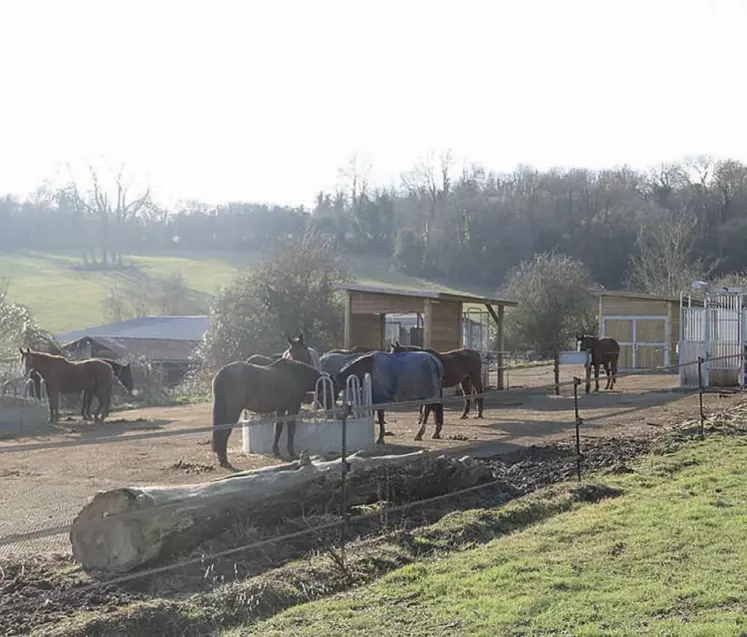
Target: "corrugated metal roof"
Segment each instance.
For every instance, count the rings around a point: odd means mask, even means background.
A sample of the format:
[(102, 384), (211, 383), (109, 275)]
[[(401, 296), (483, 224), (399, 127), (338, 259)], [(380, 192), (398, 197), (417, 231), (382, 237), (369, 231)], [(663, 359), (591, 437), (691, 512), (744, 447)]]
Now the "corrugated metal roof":
[[(197, 341), (161, 339), (120, 338), (116, 339), (104, 337), (85, 337), (69, 343), (62, 349), (66, 355), (74, 355), (79, 343), (93, 342), (111, 352), (115, 358), (125, 358), (135, 356), (141, 356), (149, 361), (170, 362), (182, 362), (190, 359), (198, 345)], [(94, 350), (94, 355), (102, 355)]]
[(210, 321), (208, 316), (198, 315), (196, 316), (156, 316), (142, 317), (105, 325), (86, 328), (57, 335), (56, 340), (62, 344), (66, 344), (87, 336), (97, 338), (128, 338), (183, 341), (200, 341), (208, 329)]

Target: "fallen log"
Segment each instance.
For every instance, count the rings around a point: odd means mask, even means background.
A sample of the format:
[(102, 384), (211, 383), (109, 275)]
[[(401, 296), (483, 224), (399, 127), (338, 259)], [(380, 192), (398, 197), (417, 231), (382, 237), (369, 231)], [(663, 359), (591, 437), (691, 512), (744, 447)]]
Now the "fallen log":
[[(298, 516), (315, 511), (338, 512), (341, 468), (340, 460), (313, 462), (307, 459), (288, 464), (240, 473), (201, 484), (169, 487), (138, 487), (120, 488), (97, 493), (75, 518), (70, 533), (73, 556), (88, 570), (123, 573), (190, 551), (203, 541), (214, 537), (241, 519), (259, 527), (271, 527), (283, 518)], [(488, 469), (470, 458), (433, 458), (420, 451), (402, 455), (373, 457), (349, 456), (347, 502), (350, 506), (374, 502), (382, 498), (382, 483), (386, 483), (386, 500), (418, 499), (467, 487), (490, 478)]]

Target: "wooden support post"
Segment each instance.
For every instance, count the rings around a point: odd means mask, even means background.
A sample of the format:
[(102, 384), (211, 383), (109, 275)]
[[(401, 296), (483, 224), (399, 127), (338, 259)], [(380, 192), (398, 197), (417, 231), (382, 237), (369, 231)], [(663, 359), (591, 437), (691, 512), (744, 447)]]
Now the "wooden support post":
[(350, 290), (345, 290), (345, 303), (344, 326), (344, 348), (349, 349), (353, 347), (352, 342), (353, 335), (352, 332), (353, 325), (352, 294)]
[(379, 347), (380, 351), (387, 351), (386, 334), (386, 313), (379, 314), (380, 321), (379, 328)]
[(504, 325), (505, 313), (505, 307), (501, 305), (498, 306), (498, 312), (495, 311), (491, 304), (486, 304), (486, 308), (496, 323), (497, 335), (497, 341), (496, 345), (498, 350), (497, 357), (497, 375), (496, 390), (502, 390), (506, 387), (504, 381), (505, 376), (503, 351), (505, 347)]
[(424, 299), (424, 317), (423, 340), (422, 347), (426, 348), (428, 347), (432, 347), (432, 340), (433, 336), (432, 329), (432, 304), (431, 299)]
[(556, 397), (560, 395), (560, 362), (559, 351), (557, 348), (554, 353), (554, 373), (555, 393)]

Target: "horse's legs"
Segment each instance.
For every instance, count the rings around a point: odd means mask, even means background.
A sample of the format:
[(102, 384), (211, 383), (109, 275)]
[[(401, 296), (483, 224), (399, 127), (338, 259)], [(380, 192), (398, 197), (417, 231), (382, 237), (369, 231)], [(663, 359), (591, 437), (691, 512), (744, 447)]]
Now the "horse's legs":
[(434, 439), (441, 439), (441, 431), (443, 426), (444, 416), (444, 407), (443, 403), (437, 403), (433, 405), (435, 412), (435, 420), (436, 420), (434, 433), (432, 437)]
[(599, 392), (599, 364), (595, 364), (594, 366), (595, 380), (595, 392)]
[(460, 383), (460, 387), (464, 396), (465, 400), (463, 411), (459, 419), (466, 419), (470, 411), (472, 399), (471, 400), (472, 388), (473, 390), (471, 381), (469, 377), (467, 377)]
[[(274, 429), (273, 454), (277, 457), (281, 457), (279, 449), (279, 440), (282, 434), (284, 421), (280, 420), (275, 422)], [(278, 411), (277, 414), (278, 418), (282, 417), (285, 412), (283, 411)]]
[(59, 421), (59, 392), (56, 387), (49, 387), (48, 385), (47, 389), (50, 415), (49, 422), (55, 424)]
[(613, 389), (616, 381), (618, 362), (617, 356), (616, 358), (615, 356), (611, 362), (611, 384), (610, 389)]
[(427, 424), (430, 414), (430, 406), (426, 404), (426, 405), (421, 404), (419, 407), (419, 415), (418, 424)]
[(99, 423), (103, 423), (105, 419), (109, 416), (111, 399), (112, 391), (113, 387), (111, 385), (108, 389), (104, 389), (103, 391), (98, 393), (98, 405), (96, 415), (99, 419)]
[(377, 410), (378, 419), (381, 426), (385, 425), (384, 410)]
[(383, 418), (381, 415), (384, 410), (378, 410), (379, 418), (378, 417), (379, 431), (379, 436), (375, 444), (381, 444), (385, 443), (384, 438), (386, 434)]
[[(287, 450), (290, 458), (294, 459), (297, 457), (294, 450), (294, 440), (296, 429), (296, 419), (288, 421), (287, 438)], [(300, 405), (299, 407), (296, 413), (300, 412)]]
[(611, 382), (612, 380), (611, 369), (609, 361), (605, 361), (603, 364), (604, 367), (607, 380), (605, 388), (607, 390), (611, 389)]

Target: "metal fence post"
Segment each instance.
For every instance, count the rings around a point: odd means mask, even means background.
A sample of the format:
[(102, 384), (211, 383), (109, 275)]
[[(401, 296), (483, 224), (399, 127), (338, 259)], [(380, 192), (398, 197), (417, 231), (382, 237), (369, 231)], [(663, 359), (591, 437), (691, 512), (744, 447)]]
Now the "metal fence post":
[(347, 419), (352, 413), (352, 403), (348, 402), (343, 412), (341, 427), (341, 482), (340, 505), (340, 511), (342, 522), (340, 529), (340, 556), (343, 566), (345, 557), (346, 529), (349, 517), (347, 509), (347, 475), (350, 465), (346, 458), (347, 448)]
[(700, 429), (700, 435), (701, 439), (704, 438), (704, 427), (705, 417), (703, 403), (704, 386), (703, 377), (703, 368), (704, 358), (699, 356), (697, 360), (698, 370), (699, 396)]
[(577, 479), (579, 482), (582, 480), (581, 469), (582, 458), (580, 442), (580, 427), (583, 421), (582, 420), (579, 413), (578, 396), (578, 388), (581, 383), (581, 379), (574, 376), (573, 381), (574, 402), (575, 418), (575, 432), (576, 454), (576, 459)]

